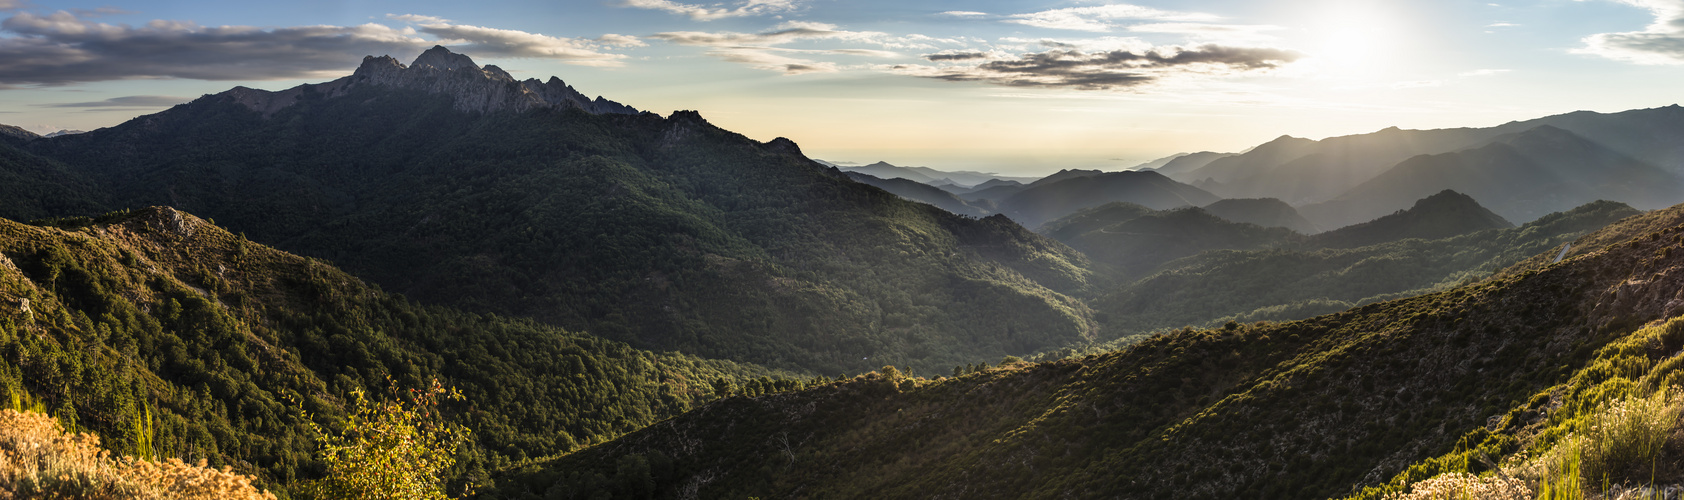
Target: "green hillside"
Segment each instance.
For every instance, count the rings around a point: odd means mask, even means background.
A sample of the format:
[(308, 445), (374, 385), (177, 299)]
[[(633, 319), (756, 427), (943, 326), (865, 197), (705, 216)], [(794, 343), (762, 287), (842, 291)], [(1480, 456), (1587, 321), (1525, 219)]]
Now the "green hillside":
[[(1051, 362), (987, 368), (955, 367), (955, 378), (890, 370), (793, 393), (718, 400), (677, 418), (559, 459), (511, 471), (483, 496), (490, 498), (581, 498), (588, 492), (664, 497), (1107, 498), (1328, 498), (1389, 484), (1394, 488), (1447, 471), (1483, 471), (1476, 461), (1450, 461), (1475, 446), (1494, 456), (1531, 457), (1561, 437), (1560, 423), (1581, 420), (1627, 394), (1643, 395), (1679, 377), (1682, 320), (1651, 328), (1684, 313), (1672, 299), (1684, 284), (1684, 207), (1636, 216), (1579, 241), (1619, 241), (1594, 247), (1557, 265), (1530, 261), (1500, 277), (1433, 294), (1376, 304), (1302, 321), (1245, 325), (1159, 335), (1123, 350)], [(1684, 457), (1675, 450), (1664, 456), (1671, 463)]]
[(307, 410), (329, 429), (340, 425), (347, 394), (358, 388), (382, 395), (391, 383), (413, 389), (435, 378), (461, 389), (468, 399), (447, 409), (454, 419), (472, 429), (477, 443), (463, 459), (459, 477), (476, 477), (526, 458), (565, 452), (647, 426), (713, 398), (713, 381), (723, 379), (740, 386), (795, 385), (786, 372), (680, 354), (640, 351), (621, 343), (532, 322), (422, 305), (380, 290), (319, 260), (296, 256), (258, 245), (197, 218), (169, 208), (153, 208), (86, 219), (61, 219), (34, 226), (0, 219), (0, 389), (15, 407), (34, 400), (69, 426), (98, 433), (107, 447), (123, 454), (151, 454), (226, 465), (278, 487), (322, 472), (300, 410)]

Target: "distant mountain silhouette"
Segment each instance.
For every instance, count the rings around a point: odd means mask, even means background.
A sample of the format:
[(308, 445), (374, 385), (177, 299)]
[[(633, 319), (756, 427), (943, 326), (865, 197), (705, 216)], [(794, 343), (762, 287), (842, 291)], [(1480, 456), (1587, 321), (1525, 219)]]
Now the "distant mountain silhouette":
[(1410, 201), (1447, 188), (1465, 193), (1510, 221), (1527, 222), (1549, 213), (1566, 210), (1600, 199), (1621, 201), (1640, 209), (1655, 209), (1684, 201), (1684, 179), (1663, 169), (1622, 154), (1563, 129), (1545, 124), (1519, 133), (1497, 137), (1484, 146), (1457, 152), (1413, 157), (1328, 202), (1300, 207), (1301, 213), (1322, 228), (1339, 227), (1378, 216), (1406, 206)]
[(1439, 239), (1489, 229), (1499, 229), (1513, 227), (1512, 223), (1482, 206), (1470, 196), (1449, 190), (1418, 200), (1411, 208), (1364, 223), (1345, 227), (1313, 236), (1307, 241), (1310, 246), (1329, 248), (1353, 248), (1410, 238)]
[(906, 179), (882, 179), (859, 172), (845, 172), (849, 178), (859, 182), (877, 187), (906, 199), (935, 206), (952, 213), (977, 217), (992, 215), (992, 211), (982, 207), (974, 206), (955, 195), (938, 187)]
[(951, 184), (961, 188), (971, 188), (995, 180), (1005, 181), (1032, 182), (1034, 177), (1014, 177), (974, 171), (945, 171), (924, 167), (908, 167), (898, 166), (882, 161), (864, 166), (837, 166), (843, 172), (858, 172), (884, 179), (901, 178), (932, 185)]
[(1145, 275), (1164, 263), (1210, 250), (1226, 249), (1239, 250), (1262, 249), (1296, 241), (1303, 237), (1285, 228), (1266, 228), (1254, 224), (1233, 222), (1213, 215), (1200, 208), (1188, 207), (1170, 210), (1154, 211), (1140, 205), (1128, 203), (1110, 203), (1082, 211), (1044, 225), (1041, 231), (1083, 252), (1096, 261), (1110, 265), (1124, 277), (1135, 277)]
[(1254, 224), (1265, 227), (1283, 227), (1304, 234), (1314, 234), (1320, 232), (1319, 228), (1301, 215), (1296, 209), (1281, 200), (1272, 198), (1260, 199), (1225, 199), (1203, 207), (1208, 212), (1229, 221)]
[(1152, 170), (1178, 180), (1182, 180), (1177, 175), (1192, 171), (1202, 168), (1219, 159), (1237, 155), (1233, 153), (1219, 153), (1207, 151), (1180, 155)]
[(1028, 184), (1030, 186), (1036, 186), (1054, 183), (1074, 178), (1088, 177), (1106, 173), (1100, 170), (1064, 169), (1052, 174), (1033, 181)]
[[(1684, 134), (1684, 109), (1676, 105), (1608, 114), (1584, 111), (1507, 123), (1495, 127), (1407, 130), (1394, 127), (1370, 133), (1313, 140), (1284, 136), (1258, 146), (1242, 154), (1213, 159), (1198, 169), (1177, 168), (1176, 161), (1191, 161), (1192, 154), (1167, 163), (1157, 171), (1225, 198), (1277, 198), (1299, 207), (1340, 199), (1363, 183), (1371, 181), (1405, 161), (1421, 155), (1438, 155), (1476, 149), (1545, 126), (1564, 130), (1614, 152), (1675, 174), (1684, 175)], [(1408, 202), (1446, 188), (1467, 192), (1505, 216), (1521, 222), (1589, 200), (1579, 196), (1588, 192), (1617, 194), (1623, 192), (1636, 198), (1618, 200), (1640, 206), (1654, 204), (1643, 190), (1607, 186), (1605, 181), (1592, 181), (1589, 187), (1568, 187), (1569, 197), (1523, 198), (1510, 205), (1465, 186), (1444, 185), (1428, 186), (1388, 197), (1393, 206), (1374, 208), (1343, 202), (1301, 211), (1323, 229), (1360, 222), (1406, 206)], [(1579, 167), (1599, 173), (1609, 168), (1622, 169), (1614, 165), (1586, 165)], [(1589, 155), (1602, 161), (1612, 158), (1601, 153)], [(1544, 203), (1548, 206), (1522, 206), (1530, 202)], [(1634, 174), (1636, 178), (1649, 178), (1649, 174)]]
[(1155, 172), (1126, 171), (1088, 175), (1066, 175), (1064, 179), (1050, 182), (1038, 181), (1026, 189), (999, 202), (999, 210), (1024, 226), (1032, 228), (1082, 209), (1119, 201), (1134, 203), (1158, 210), (1190, 206), (1203, 206), (1219, 200), (1216, 196), (1192, 186), (1180, 183)]

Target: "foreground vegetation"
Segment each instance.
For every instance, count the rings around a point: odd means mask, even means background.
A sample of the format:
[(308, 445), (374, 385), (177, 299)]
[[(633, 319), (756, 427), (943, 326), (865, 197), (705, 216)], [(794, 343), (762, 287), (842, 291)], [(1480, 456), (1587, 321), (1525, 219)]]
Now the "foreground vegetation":
[(0, 409), (0, 498), (37, 498), (93, 500), (275, 500), (275, 496), (252, 486), (250, 478), (230, 472), (229, 468), (211, 469), (203, 461), (194, 466), (175, 459), (154, 461), (112, 456), (108, 450), (101, 449), (99, 437), (91, 434), (66, 432), (54, 418), (42, 413)]

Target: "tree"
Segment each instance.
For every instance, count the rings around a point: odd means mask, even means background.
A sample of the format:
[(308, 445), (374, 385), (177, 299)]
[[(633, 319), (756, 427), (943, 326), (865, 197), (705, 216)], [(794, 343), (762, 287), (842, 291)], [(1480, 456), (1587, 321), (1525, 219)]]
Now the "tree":
[[(312, 422), (320, 444), (319, 458), (327, 465), (328, 477), (306, 484), (303, 489), (305, 496), (324, 500), (350, 498), (373, 500), (421, 499), (425, 500), (446, 499), (443, 473), (455, 464), (456, 450), (469, 436), (469, 429), (445, 422), (439, 411), (440, 399), (463, 400), (462, 394), (453, 388), (446, 389), (436, 379), (425, 389), (409, 389), (407, 396), (393, 383), (391, 400), (371, 403), (361, 389), (353, 390), (353, 408), (342, 434), (328, 434)], [(462, 494), (472, 494), (470, 484)]]
[(720, 399), (731, 396), (736, 390), (735, 384), (731, 381), (722, 377), (714, 380), (712, 384), (715, 396)]

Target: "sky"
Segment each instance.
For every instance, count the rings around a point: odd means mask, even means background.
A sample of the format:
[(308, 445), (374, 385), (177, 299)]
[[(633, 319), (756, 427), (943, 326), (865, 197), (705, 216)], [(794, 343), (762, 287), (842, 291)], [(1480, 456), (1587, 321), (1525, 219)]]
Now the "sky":
[(437, 43), (523, 78), (559, 77), (582, 92), (664, 115), (676, 110), (699, 110), (711, 123), (761, 141), (787, 136), (817, 159), (1037, 176), (1069, 168), (1118, 170), (1183, 151), (1237, 152), (1283, 135), (1317, 139), (1397, 127), (1419, 129), (1491, 125), (1578, 110), (1612, 112), (1677, 104), (1684, 79), (1684, 0), (1551, 0), (1490, 2), (1437, 0), (949, 1), (889, 0), (627, 0), (459, 1), (298, 0), (286, 2), (0, 0), (0, 122), (42, 133), (101, 128), (239, 85), (272, 90), (335, 79), (353, 72), (364, 55), (391, 55), (406, 62)]

